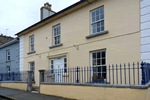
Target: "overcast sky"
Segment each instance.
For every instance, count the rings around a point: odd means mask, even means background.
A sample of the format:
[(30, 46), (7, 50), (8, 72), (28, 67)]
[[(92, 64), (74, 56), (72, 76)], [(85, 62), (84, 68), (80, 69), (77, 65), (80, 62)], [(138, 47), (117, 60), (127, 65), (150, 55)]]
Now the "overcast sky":
[(40, 9), (43, 5), (44, 7), (44, 3), (49, 2), (52, 6), (52, 10), (56, 12), (57, 12), (81, 0), (4, 0), (0, 2), (0, 34), (2, 34), (6, 35), (6, 29), (8, 29), (7, 34), (7, 36), (17, 37), (13, 35), (15, 34), (30, 26), (39, 21), (40, 21)]

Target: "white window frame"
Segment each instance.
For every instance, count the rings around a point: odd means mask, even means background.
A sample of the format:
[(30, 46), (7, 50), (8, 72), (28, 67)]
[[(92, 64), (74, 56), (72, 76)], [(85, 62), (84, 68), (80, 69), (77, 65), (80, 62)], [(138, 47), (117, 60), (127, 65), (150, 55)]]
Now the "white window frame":
[[(10, 61), (10, 50), (7, 50), (6, 53), (7, 61)], [(8, 58), (9, 58), (9, 59), (8, 60)]]
[[(57, 25), (57, 26), (53, 27), (53, 45), (56, 45), (61, 43), (61, 28), (60, 25)], [(59, 37), (59, 40), (57, 40), (57, 43), (55, 43), (55, 37)], [(58, 32), (57, 32), (57, 28), (58, 28)], [(55, 29), (56, 29), (56, 33), (55, 33)], [(58, 41), (60, 42), (58, 43)], [(60, 33), (58, 34), (58, 33)], [(55, 35), (56, 34), (56, 35)]]
[[(67, 73), (67, 57), (64, 57), (64, 73), (65, 73)], [(65, 63), (66, 65), (66, 69), (65, 67)], [(66, 70), (66, 72), (65, 72), (65, 68)], [(66, 62), (65, 61), (66, 58)]]
[[(54, 59), (50, 59), (50, 72), (52, 75), (54, 72)], [(51, 62), (52, 60), (53, 62), (52, 64)], [(52, 66), (53, 66), (53, 67), (52, 68)]]
[[(97, 50), (99, 51), (95, 51), (91, 52), (91, 66), (92, 68), (98, 66), (102, 67), (100, 66), (106, 66), (107, 60), (106, 50)], [(97, 65), (97, 58), (96, 59), (96, 65), (94, 67), (93, 64), (93, 58), (92, 54), (94, 53), (98, 53), (96, 52), (105, 52), (105, 64), (103, 65)], [(101, 75), (101, 77), (103, 73), (106, 73), (107, 74), (107, 70), (106, 68), (106, 72), (103, 72), (101, 67), (101, 72), (97, 72), (102, 74)], [(93, 74), (91, 76), (91, 81), (92, 79)], [(91, 73), (93, 73), (93, 72), (92, 70)], [(107, 77), (107, 76), (106, 74), (106, 79)], [(100, 59), (102, 59), (101, 57)], [(106, 80), (105, 78), (104, 80)], [(97, 69), (97, 71), (98, 71), (98, 70)]]
[[(94, 10), (93, 10), (90, 12), (90, 19), (91, 19), (91, 34), (96, 34), (101, 32), (105, 30), (105, 22), (103, 26), (101, 25), (101, 22), (103, 22), (104, 21), (104, 16), (103, 16), (103, 19), (100, 18), (101, 15), (103, 14), (104, 15), (104, 6), (100, 7)], [(100, 9), (102, 9), (103, 8), (103, 13), (101, 13), (99, 12), (99, 20), (97, 22), (95, 17), (95, 22), (92, 22), (92, 19), (93, 17), (92, 17), (92, 14), (94, 12), (96, 13), (96, 10), (99, 10), (100, 11)], [(100, 31), (98, 33), (96, 28), (96, 33), (93, 33), (93, 25), (97, 23), (100, 22), (100, 26), (99, 27), (100, 27)], [(104, 28), (104, 30), (101, 30), (102, 27)], [(98, 16), (95, 14), (95, 16)], [(97, 28), (97, 27), (96, 27)]]
[[(34, 50), (34, 35), (30, 36), (30, 52), (33, 52)], [(32, 39), (33, 39), (33, 40), (32, 41)]]

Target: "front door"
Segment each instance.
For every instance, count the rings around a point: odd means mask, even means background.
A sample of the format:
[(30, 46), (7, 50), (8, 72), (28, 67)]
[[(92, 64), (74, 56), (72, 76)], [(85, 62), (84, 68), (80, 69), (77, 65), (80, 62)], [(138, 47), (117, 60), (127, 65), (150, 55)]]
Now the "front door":
[[(64, 66), (64, 58), (66, 57), (61, 57), (57, 58), (51, 59), (51, 61), (49, 61), (54, 63), (51, 63), (51, 69), (49, 70), (53, 70), (54, 78), (54, 82), (63, 82)], [(52, 66), (53, 66), (53, 67), (52, 68)]]

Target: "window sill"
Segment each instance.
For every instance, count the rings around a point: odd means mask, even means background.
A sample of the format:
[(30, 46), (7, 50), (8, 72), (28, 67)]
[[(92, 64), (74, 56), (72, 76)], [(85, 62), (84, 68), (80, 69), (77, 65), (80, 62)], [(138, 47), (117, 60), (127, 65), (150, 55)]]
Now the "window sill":
[(59, 44), (48, 47), (51, 48), (49, 49), (53, 48), (64, 45), (61, 43)]
[(11, 60), (7, 60), (9, 61), (5, 61), (7, 62), (11, 62)]
[(28, 54), (28, 55), (36, 52), (37, 51), (33, 51), (26, 54)]
[(93, 34), (86, 36), (86, 40), (87, 39), (101, 35), (106, 34), (110, 31), (107, 30), (106, 31), (98, 32), (100, 33)]

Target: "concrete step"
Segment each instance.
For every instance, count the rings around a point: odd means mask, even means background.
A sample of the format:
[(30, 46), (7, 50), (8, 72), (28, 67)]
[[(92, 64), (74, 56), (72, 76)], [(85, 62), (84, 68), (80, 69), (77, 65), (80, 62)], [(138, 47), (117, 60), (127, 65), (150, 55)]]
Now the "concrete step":
[(37, 91), (30, 91), (33, 93), (40, 93)]

